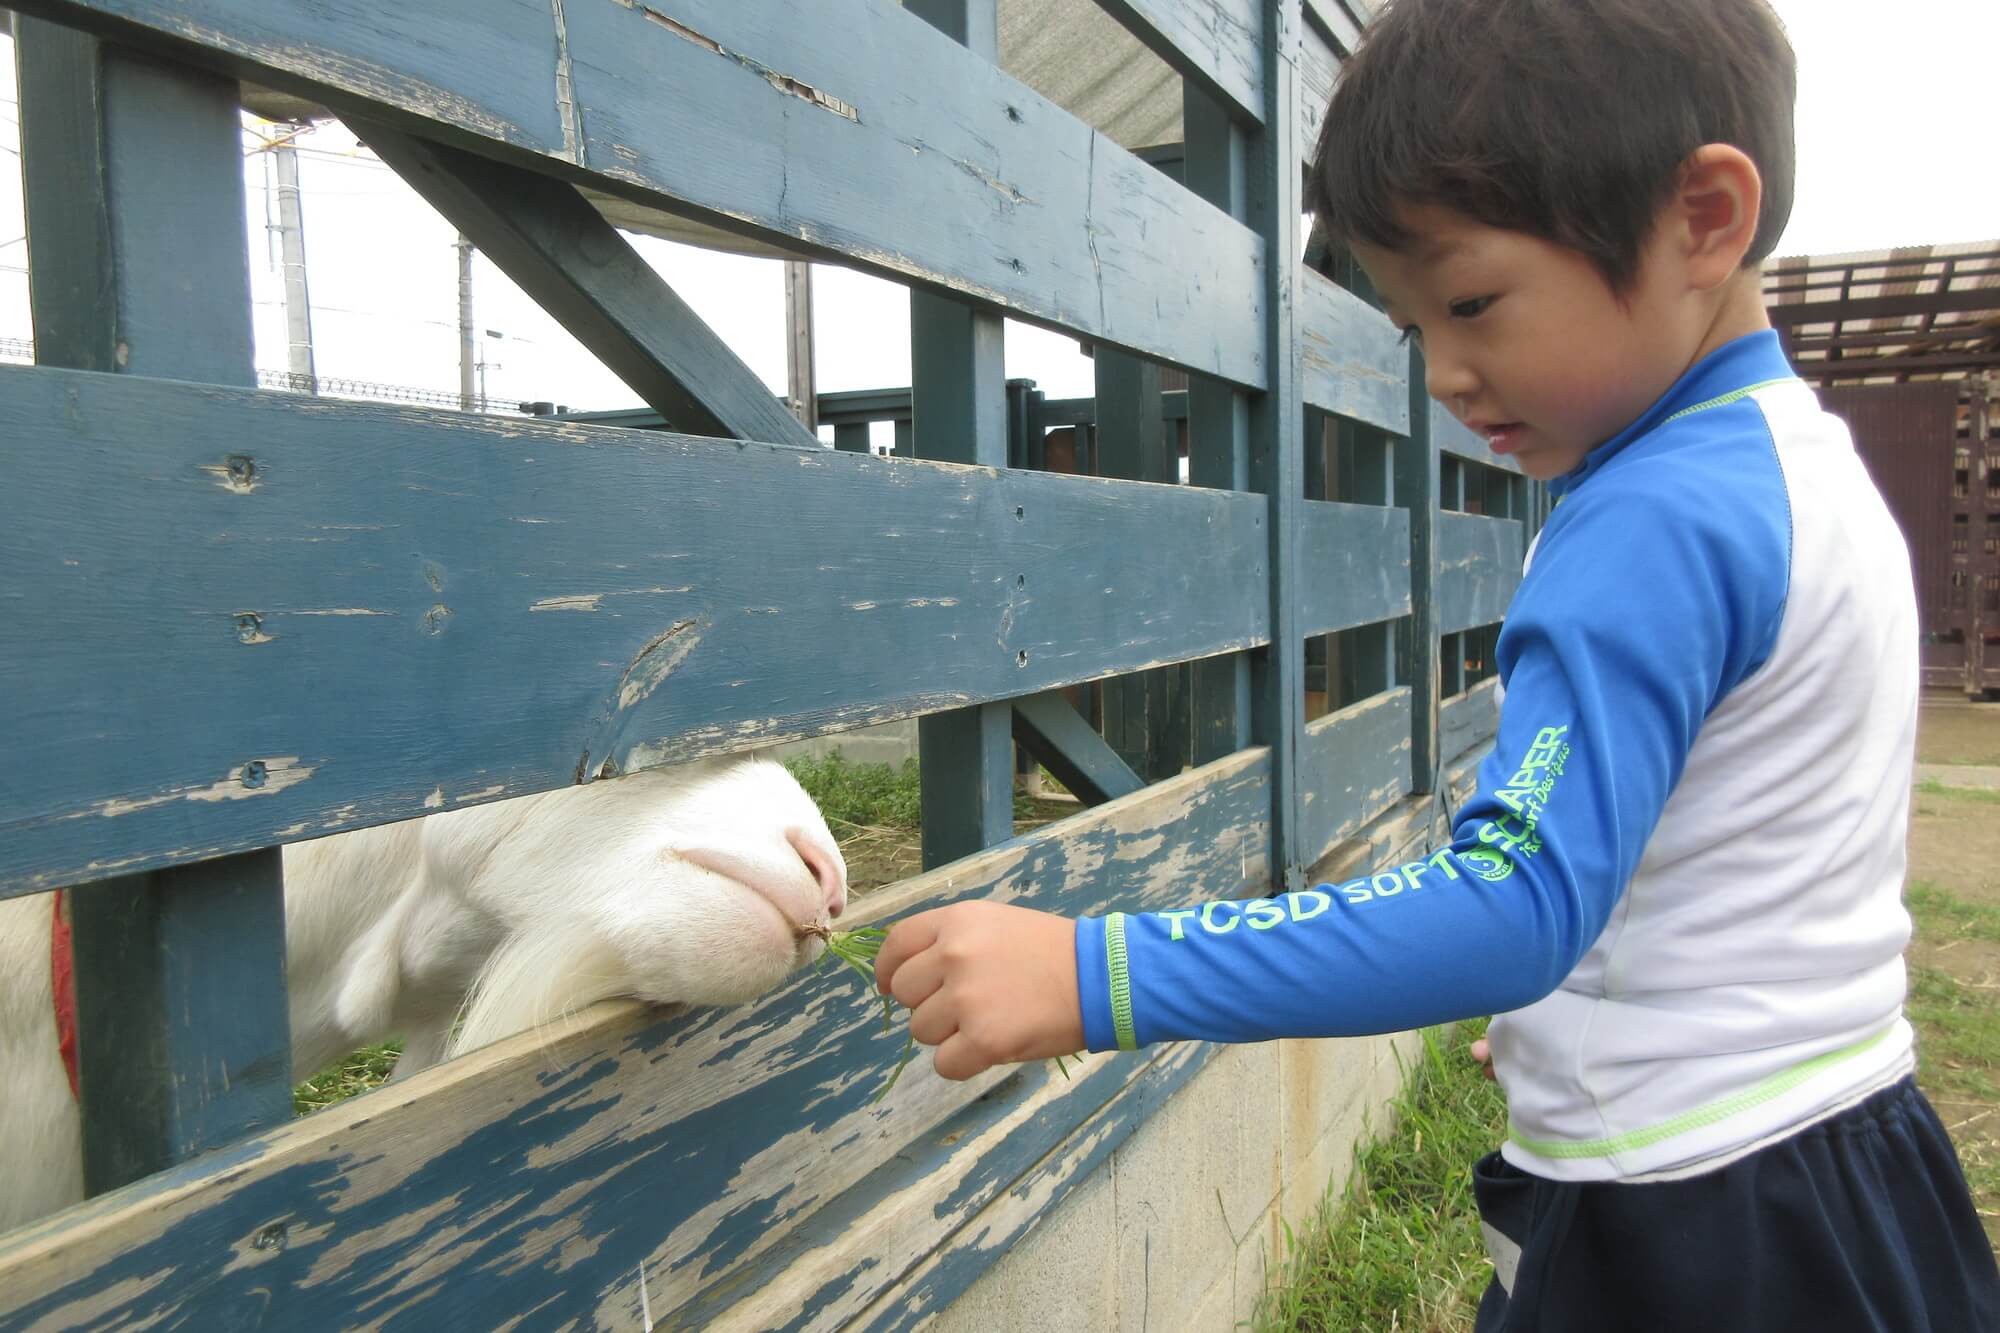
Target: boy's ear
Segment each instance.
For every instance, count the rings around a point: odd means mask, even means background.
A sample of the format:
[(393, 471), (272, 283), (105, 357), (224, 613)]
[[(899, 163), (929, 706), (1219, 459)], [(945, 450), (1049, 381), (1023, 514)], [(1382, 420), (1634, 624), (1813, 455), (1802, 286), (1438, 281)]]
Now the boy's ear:
[(1757, 234), (1761, 212), (1762, 178), (1754, 162), (1742, 150), (1726, 144), (1707, 144), (1696, 150), (1687, 160), (1668, 212), (1688, 269), (1689, 284), (1697, 290), (1711, 291), (1738, 273)]

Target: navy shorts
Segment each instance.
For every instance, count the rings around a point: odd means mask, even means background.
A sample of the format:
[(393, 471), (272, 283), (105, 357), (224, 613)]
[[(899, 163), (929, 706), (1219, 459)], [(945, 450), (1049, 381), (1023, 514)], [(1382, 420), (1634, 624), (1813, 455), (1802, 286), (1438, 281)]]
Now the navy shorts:
[(1479, 1308), (1476, 1333), (1969, 1333), (2000, 1333), (2000, 1276), (1948, 1135), (1912, 1078), (1905, 1079), (1847, 1110), (1708, 1174), (1657, 1183), (1557, 1182), (1530, 1175), (1490, 1153), (1475, 1167), (1474, 1186), (1498, 1273)]

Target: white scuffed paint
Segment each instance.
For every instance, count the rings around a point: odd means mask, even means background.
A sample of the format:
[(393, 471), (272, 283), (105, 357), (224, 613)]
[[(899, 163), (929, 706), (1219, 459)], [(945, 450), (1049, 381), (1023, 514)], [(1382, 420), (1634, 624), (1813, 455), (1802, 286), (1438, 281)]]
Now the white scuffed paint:
[(542, 599), (531, 604), (529, 610), (533, 612), (558, 611), (575, 611), (592, 612), (597, 611), (600, 607), (604, 594), (588, 594), (561, 596)]
[(650, 696), (699, 644), (702, 636), (694, 620), (679, 621), (646, 645), (628, 668), (619, 690), (618, 705), (621, 710), (630, 708)]
[[(309, 779), (316, 770), (315, 766), (302, 764), (296, 755), (247, 761), (221, 780), (208, 785), (177, 788), (151, 796), (132, 799), (114, 798), (96, 803), (92, 808), (93, 813), (108, 818), (121, 816), (182, 800), (210, 802), (251, 798), (274, 794)], [(265, 768), (264, 782), (254, 788), (243, 782), (243, 768), (253, 762), (261, 762)]]

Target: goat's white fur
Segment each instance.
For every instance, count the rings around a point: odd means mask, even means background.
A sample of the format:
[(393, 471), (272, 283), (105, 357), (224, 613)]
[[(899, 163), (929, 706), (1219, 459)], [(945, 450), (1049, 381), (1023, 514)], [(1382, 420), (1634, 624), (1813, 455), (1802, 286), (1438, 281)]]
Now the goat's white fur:
[[(662, 1003), (729, 1004), (754, 998), (816, 955), (822, 945), (796, 931), (844, 907), (847, 877), (840, 852), (813, 802), (783, 767), (765, 758), (715, 759), (325, 838), (285, 848), (287, 966), (294, 1078), (304, 1078), (361, 1046), (401, 1033), (406, 1044), (396, 1071), (399, 1076), (608, 997), (629, 996)], [(51, 900), (35, 895), (0, 902), (0, 1149), (0, 1231), (56, 1210), (82, 1198), (80, 1119), (59, 1054), (51, 995)]]

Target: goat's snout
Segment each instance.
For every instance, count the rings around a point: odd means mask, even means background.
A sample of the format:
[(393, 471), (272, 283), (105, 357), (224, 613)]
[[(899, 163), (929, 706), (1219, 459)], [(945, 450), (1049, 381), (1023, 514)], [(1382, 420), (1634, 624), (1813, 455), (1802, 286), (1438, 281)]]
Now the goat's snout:
[(787, 839), (811, 874), (818, 888), (820, 899), (830, 917), (839, 917), (845, 909), (847, 895), (846, 876), (836, 850), (823, 845), (824, 840), (805, 828), (794, 826), (786, 830)]

